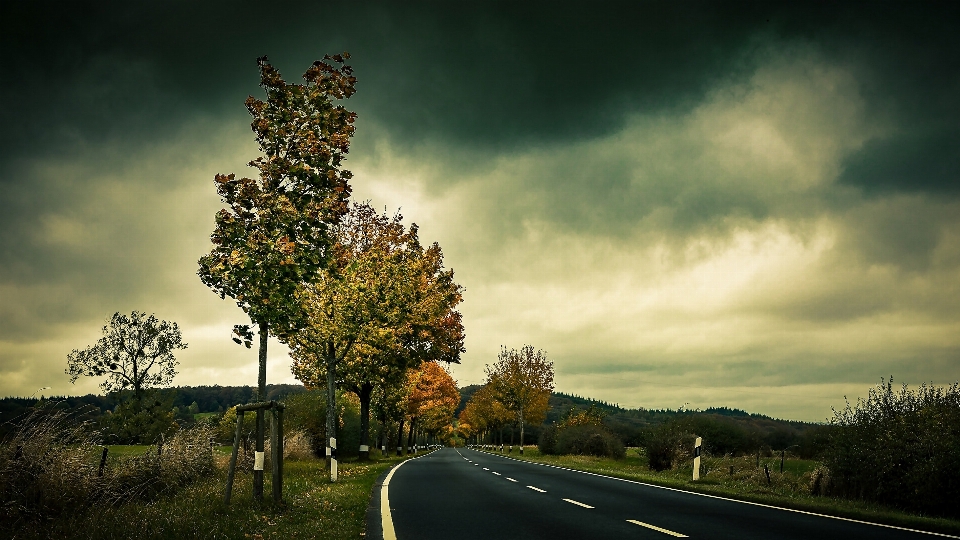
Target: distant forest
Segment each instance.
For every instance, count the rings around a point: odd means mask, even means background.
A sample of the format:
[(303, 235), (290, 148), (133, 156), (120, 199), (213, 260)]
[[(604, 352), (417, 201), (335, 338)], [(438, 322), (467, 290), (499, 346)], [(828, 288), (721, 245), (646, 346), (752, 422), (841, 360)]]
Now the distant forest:
[[(249, 386), (216, 386), (181, 387), (157, 389), (163, 398), (168, 398), (173, 394), (173, 406), (185, 409), (195, 402), (200, 412), (223, 412), (233, 406), (250, 402), (253, 398), (256, 388)], [(89, 394), (82, 396), (48, 396), (45, 400), (62, 402), (62, 407), (73, 409), (85, 406), (92, 406), (102, 413), (115, 408), (119, 403), (116, 397)], [(19, 416), (38, 403), (36, 398), (9, 397), (0, 399), (0, 423), (9, 421)], [(267, 385), (267, 400), (278, 400), (290, 395), (306, 391), (302, 385), (279, 384), (281, 385)]]
[[(584, 410), (592, 407), (601, 411), (604, 415), (603, 423), (628, 446), (642, 446), (646, 438), (659, 426), (683, 424), (710, 439), (710, 450), (737, 454), (760, 451), (766, 453), (796, 446), (796, 452), (804, 457), (813, 457), (821, 452), (828, 436), (829, 426), (798, 421), (782, 420), (763, 415), (725, 407), (715, 407), (704, 410), (628, 409), (607, 402), (560, 392), (552, 392), (544, 425), (554, 424), (561, 420), (573, 409)], [(481, 385), (471, 385), (461, 389), (461, 402), (456, 414), (458, 414)], [(510, 425), (504, 428), (504, 443), (509, 444), (517, 435)], [(528, 442), (537, 441), (541, 426), (530, 426)]]
[[(723, 407), (701, 410), (670, 410), (628, 409), (603, 401), (554, 391), (550, 399), (550, 405), (544, 424), (556, 423), (565, 417), (571, 409), (583, 410), (592, 407), (605, 413), (604, 422), (627, 446), (640, 446), (646, 433), (657, 426), (686, 419), (698, 422), (702, 431), (715, 432), (713, 439), (734, 439), (738, 441), (730, 447), (742, 452), (745, 447), (777, 449), (799, 444), (806, 452), (817, 453), (822, 441), (823, 431), (820, 425), (796, 421), (780, 420), (759, 414)], [(222, 413), (232, 406), (253, 401), (255, 386), (219, 386), (215, 385), (158, 389), (164, 399), (172, 397), (173, 406), (185, 411), (195, 402), (200, 413)], [(90, 409), (84, 416), (93, 417), (116, 408), (118, 401), (115, 397), (89, 394), (84, 396), (54, 396), (43, 398), (49, 401), (60, 401), (63, 408), (76, 409), (87, 405)], [(36, 398), (9, 397), (0, 399), (0, 424), (14, 420), (39, 402)], [(306, 391), (302, 385), (267, 385), (267, 399), (277, 400)], [(460, 412), (480, 386), (471, 385), (460, 389), (461, 401), (456, 413)], [(519, 435), (509, 424), (503, 429), (504, 441), (508, 444)], [(539, 435), (539, 426), (531, 426), (526, 440), (536, 442)]]

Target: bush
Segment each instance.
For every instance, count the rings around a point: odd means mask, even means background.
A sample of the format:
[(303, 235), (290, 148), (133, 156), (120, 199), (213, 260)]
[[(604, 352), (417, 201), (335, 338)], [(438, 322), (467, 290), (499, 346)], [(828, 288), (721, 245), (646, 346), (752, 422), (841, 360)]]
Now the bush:
[(308, 437), (312, 444), (312, 449), (315, 456), (322, 458), (325, 454), (326, 426), (326, 398), (324, 389), (317, 389), (289, 396), (284, 400), (285, 408), (284, 428), (285, 434), (301, 431)]
[(602, 457), (612, 457), (618, 459), (625, 457), (625, 449), (622, 442), (608, 430), (601, 426), (586, 424), (567, 427), (557, 432), (555, 446), (556, 453), (564, 454), (592, 455)]
[[(232, 445), (235, 437), (237, 417), (236, 406), (229, 408), (218, 421), (215, 433), (216, 439), (222, 443)], [(252, 439), (255, 433), (256, 423), (256, 412), (245, 412), (241, 429), (241, 439)]]
[(175, 414), (173, 404), (173, 394), (165, 394), (155, 390), (145, 391), (139, 400), (127, 393), (118, 394), (125, 400), (111, 412), (102, 416), (105, 439), (112, 444), (154, 444), (162, 438), (173, 434), (179, 427), (175, 420)]
[(957, 384), (944, 388), (923, 385), (915, 392), (909, 391), (904, 384), (899, 393), (892, 390), (892, 379), (870, 391), (866, 400), (859, 400), (855, 408), (848, 403), (843, 411), (834, 411), (830, 443), (824, 454), (824, 462), (829, 471), (829, 493), (841, 496), (866, 499), (904, 509), (954, 518), (960, 517), (960, 507), (955, 503), (960, 497), (960, 414), (960, 388)]
[(644, 448), (649, 461), (648, 465), (651, 470), (660, 471), (671, 469), (676, 458), (681, 440), (681, 434), (668, 425), (662, 425), (651, 431), (645, 438), (644, 443)]
[(538, 448), (542, 454), (557, 454), (556, 445), (557, 429), (555, 425), (551, 424), (542, 429), (538, 441)]
[[(310, 436), (302, 431), (296, 431), (284, 436), (283, 447), (283, 456), (284, 460), (304, 460), (314, 458), (313, 443)], [(265, 455), (265, 468), (269, 469), (272, 463), (272, 446), (269, 437), (266, 438), (264, 447)]]

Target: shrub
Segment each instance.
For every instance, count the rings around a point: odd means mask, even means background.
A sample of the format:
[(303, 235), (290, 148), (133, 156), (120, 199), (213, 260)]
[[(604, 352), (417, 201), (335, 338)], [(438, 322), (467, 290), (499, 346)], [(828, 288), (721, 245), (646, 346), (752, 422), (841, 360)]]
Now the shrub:
[[(228, 444), (232, 445), (235, 437), (237, 417), (236, 406), (229, 408), (218, 421), (215, 433), (216, 439), (222, 443)], [(241, 428), (241, 438), (252, 438), (255, 432), (256, 422), (256, 412), (245, 412), (243, 420), (243, 424)]]
[[(283, 449), (283, 454), (284, 460), (302, 460), (311, 459), (315, 457), (313, 446), (310, 436), (302, 431), (295, 431), (284, 436)], [(265, 468), (269, 469), (272, 465), (272, 453), (271, 442), (269, 436), (265, 441), (264, 449), (265, 455)], [(252, 449), (252, 440), (249, 446)], [(252, 469), (252, 460), (250, 466)]]
[(285, 459), (302, 460), (313, 457), (312, 446), (312, 442), (309, 435), (302, 431), (296, 431), (284, 437), (284, 455)]
[(604, 427), (591, 424), (575, 425), (557, 431), (555, 447), (557, 453), (564, 454), (592, 455), (603, 457), (623, 458), (625, 454), (625, 449), (621, 441)]
[(154, 390), (145, 392), (139, 400), (125, 392), (117, 395), (124, 400), (114, 411), (102, 416), (105, 439), (111, 444), (154, 444), (162, 438), (173, 434), (179, 427), (175, 420), (173, 402), (174, 394), (166, 394)]
[(312, 444), (312, 450), (315, 456), (321, 457), (325, 456), (326, 424), (326, 398), (324, 389), (317, 389), (289, 396), (284, 400), (285, 408), (284, 430), (286, 434), (301, 431), (308, 436)]
[(660, 471), (671, 469), (676, 458), (679, 445), (681, 441), (680, 433), (672, 429), (667, 425), (661, 425), (649, 433), (644, 441), (644, 448), (649, 461), (648, 465), (651, 470)]
[(538, 441), (538, 448), (542, 454), (556, 454), (556, 446), (557, 428), (554, 424), (550, 424), (542, 429)]
[(960, 507), (956, 503), (960, 495), (960, 413), (960, 388), (957, 384), (944, 388), (923, 385), (914, 393), (904, 385), (899, 392), (892, 391), (892, 379), (870, 391), (866, 400), (858, 400), (855, 408), (848, 403), (843, 411), (834, 411), (829, 447), (824, 451), (824, 462), (829, 470), (829, 493), (855, 498), (862, 498), (909, 510), (951, 517), (960, 517)]

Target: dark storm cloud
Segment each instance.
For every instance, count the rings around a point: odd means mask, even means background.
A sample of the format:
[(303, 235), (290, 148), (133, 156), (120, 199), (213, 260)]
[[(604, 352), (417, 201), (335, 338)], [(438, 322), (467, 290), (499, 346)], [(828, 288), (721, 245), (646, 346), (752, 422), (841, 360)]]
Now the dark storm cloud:
[[(904, 5), (866, 3), (781, 5), (764, 2), (606, 2), (590, 7), (575, 2), (395, 3), (289, 3), (267, 9), (259, 3), (142, 3), (78, 2), (61, 5), (7, 4), (9, 31), (3, 41), (17, 84), (3, 91), (27, 105), (46, 103), (52, 107), (16, 107), (17, 131), (46, 134), (48, 124), (23, 121), (33, 114), (85, 126), (84, 137), (106, 136), (116, 126), (163, 123), (172, 114), (186, 115), (242, 97), (251, 88), (253, 57), (270, 53), (291, 80), (322, 53), (349, 48), (360, 75), (364, 107), (405, 139), (454, 137), (458, 141), (503, 147), (527, 140), (588, 137), (617, 130), (624, 109), (656, 109), (690, 105), (717, 79), (739, 69), (743, 49), (757, 46), (764, 40), (817, 40), (837, 55), (862, 60), (877, 80), (877, 100), (889, 104), (891, 91), (919, 98), (930, 107), (947, 101), (956, 84), (956, 45), (950, 23), (957, 11), (947, 5), (927, 4), (905, 11)], [(102, 88), (101, 100), (70, 101), (78, 87)], [(140, 64), (144, 72), (122, 73), (119, 66)], [(888, 85), (895, 76), (917, 83)], [(159, 94), (143, 96), (136, 91), (153, 87)], [(912, 60), (922, 51), (924, 62)]]
[(211, 181), (214, 172), (248, 173), (243, 164), (256, 155), (242, 100), (259, 92), (254, 58), (266, 53), (290, 82), (322, 54), (350, 50), (360, 92), (346, 104), (361, 114), (349, 167), (358, 171), (355, 187), (390, 186), (406, 216), (436, 234), (469, 291), (465, 311), (472, 354), (463, 371), (480, 367), (501, 345), (542, 344), (571, 378), (648, 376), (671, 385), (692, 374), (700, 387), (859, 381), (862, 373), (914, 365), (937, 377), (956, 373), (957, 270), (960, 266), (960, 224), (956, 220), (960, 95), (958, 15), (953, 3), (569, 2), (330, 2), (252, 3), (133, 2), (5, 3), (0, 10), (5, 67), (0, 99), (0, 366), (4, 388), (44, 387), (48, 373), (61, 374), (63, 357), (115, 310), (155, 309), (204, 336), (191, 341), (192, 364), (222, 375), (229, 371), (218, 346), (240, 314), (203, 288), (194, 274), (218, 207)]

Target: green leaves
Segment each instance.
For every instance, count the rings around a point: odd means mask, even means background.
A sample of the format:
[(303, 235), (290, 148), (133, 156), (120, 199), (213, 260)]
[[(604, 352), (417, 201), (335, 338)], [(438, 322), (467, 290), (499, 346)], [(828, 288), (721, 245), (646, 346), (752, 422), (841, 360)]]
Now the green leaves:
[[(352, 174), (340, 167), (348, 151), (356, 115), (334, 102), (354, 94), (352, 69), (341, 62), (349, 56), (339, 56), (338, 65), (315, 63), (305, 74), (306, 85), (288, 84), (264, 56), (259, 58), (260, 84), (266, 94), (266, 100), (248, 97), (246, 106), (253, 119), (250, 125), (263, 154), (249, 163), (260, 172), (256, 179), (219, 174), (213, 180), (226, 207), (217, 213), (211, 252), (200, 259), (198, 274), (203, 282), (222, 298), (231, 297), (257, 323), (265, 323), (281, 338), (306, 325), (297, 291), (305, 283), (312, 283), (331, 259), (330, 227), (336, 225), (347, 209)], [(235, 341), (250, 347), (250, 335), (235, 330)]]
[(70, 377), (71, 384), (81, 376), (108, 376), (101, 386), (106, 392), (118, 392), (132, 388), (138, 395), (142, 389), (170, 384), (176, 374), (177, 362), (173, 354), (175, 350), (187, 348), (177, 324), (159, 320), (154, 315), (146, 316), (144, 312), (133, 311), (130, 316), (115, 313), (103, 328), (103, 337), (94, 345), (82, 351), (74, 350), (68, 356), (68, 365), (65, 371)]

